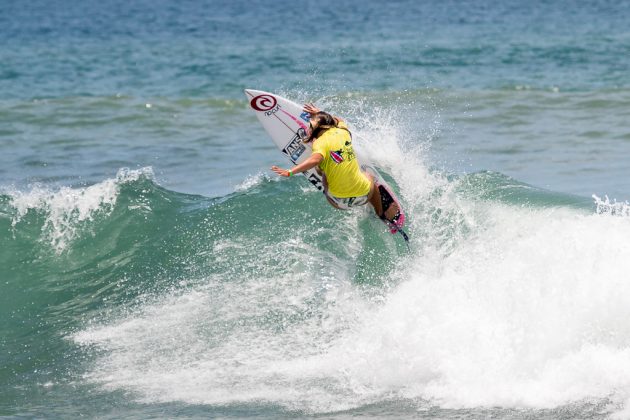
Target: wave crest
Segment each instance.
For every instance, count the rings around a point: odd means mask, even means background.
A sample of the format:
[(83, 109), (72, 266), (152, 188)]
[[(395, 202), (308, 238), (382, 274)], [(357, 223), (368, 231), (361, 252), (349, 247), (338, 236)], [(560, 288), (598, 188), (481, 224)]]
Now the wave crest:
[(119, 194), (121, 185), (127, 184), (143, 178), (148, 179), (153, 179), (153, 170), (148, 167), (137, 170), (131, 170), (127, 168), (121, 168), (115, 177), (87, 187), (80, 188), (62, 187), (57, 190), (36, 186), (27, 192), (11, 191), (7, 193), (10, 198), (9, 204), (14, 210), (11, 220), (11, 225), (14, 230), (30, 212), (45, 216), (41, 231), (41, 240), (48, 243), (58, 253), (63, 252), (77, 237), (83, 226), (99, 215), (106, 217), (114, 210)]
[(615, 216), (630, 217), (630, 204), (628, 201), (620, 202), (613, 200), (611, 201), (607, 195), (603, 199), (595, 195), (592, 196), (595, 201), (597, 214), (607, 214)]

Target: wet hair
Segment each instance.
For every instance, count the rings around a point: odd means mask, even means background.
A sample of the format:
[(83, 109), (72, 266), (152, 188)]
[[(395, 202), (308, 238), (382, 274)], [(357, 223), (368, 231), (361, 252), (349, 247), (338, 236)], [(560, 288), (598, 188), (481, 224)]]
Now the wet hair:
[(325, 131), (331, 128), (337, 127), (338, 122), (332, 115), (324, 111), (320, 111), (311, 117), (311, 122), (316, 125), (315, 129), (311, 132), (309, 136), (305, 141), (310, 142), (322, 135)]

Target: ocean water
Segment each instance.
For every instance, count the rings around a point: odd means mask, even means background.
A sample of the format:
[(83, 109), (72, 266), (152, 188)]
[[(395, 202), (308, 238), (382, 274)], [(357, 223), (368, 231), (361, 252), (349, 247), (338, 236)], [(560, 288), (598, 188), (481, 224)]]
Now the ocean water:
[[(630, 417), (630, 203), (630, 3), (606, 1), (377, 1), (312, 3), (240, 1), (4, 1), (0, 18), (0, 416), (10, 418), (262, 418), (601, 419)], [(348, 212), (335, 211), (303, 178), (278, 179), (268, 167), (285, 163), (246, 104), (244, 88), (268, 90), (298, 101), (312, 101), (349, 121), (359, 153), (376, 164), (397, 191), (407, 211), (410, 250), (365, 209)]]

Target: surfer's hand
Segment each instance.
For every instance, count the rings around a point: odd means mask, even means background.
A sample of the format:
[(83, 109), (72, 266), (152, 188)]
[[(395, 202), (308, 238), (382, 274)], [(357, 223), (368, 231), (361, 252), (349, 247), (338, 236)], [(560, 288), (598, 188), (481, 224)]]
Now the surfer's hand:
[(321, 110), (312, 103), (307, 103), (305, 104), (304, 105), (303, 110), (311, 115), (314, 115), (321, 111)]
[(277, 174), (281, 176), (288, 177), (290, 176), (289, 171), (278, 167), (276, 166), (272, 166), (271, 169)]

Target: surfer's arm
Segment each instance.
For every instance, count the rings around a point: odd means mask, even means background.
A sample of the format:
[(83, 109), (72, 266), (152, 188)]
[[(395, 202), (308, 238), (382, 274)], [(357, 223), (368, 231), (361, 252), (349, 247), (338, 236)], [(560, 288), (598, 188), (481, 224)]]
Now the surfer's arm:
[(303, 162), (299, 164), (288, 170), (274, 166), (271, 167), (272, 170), (279, 175), (287, 177), (299, 173), (304, 172), (317, 166), (322, 162), (323, 158), (321, 154), (317, 153), (313, 153), (310, 157)]

